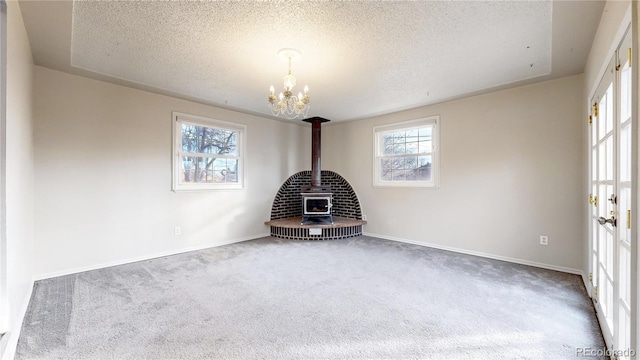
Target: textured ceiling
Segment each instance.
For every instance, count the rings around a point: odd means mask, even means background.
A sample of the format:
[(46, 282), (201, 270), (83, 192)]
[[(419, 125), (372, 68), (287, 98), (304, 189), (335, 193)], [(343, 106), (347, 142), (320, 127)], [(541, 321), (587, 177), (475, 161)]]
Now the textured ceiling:
[[(501, 86), (543, 80), (582, 72), (603, 6), (601, 2), (502, 1), (346, 2), (300, 2), (294, 1), (264, 2), (179, 2), (80, 1), (55, 7), (64, 19), (57, 20), (66, 31), (60, 46), (70, 54), (56, 54), (43, 43), (49, 35), (42, 33), (55, 26), (33, 22), (49, 21), (46, 8), (53, 5), (36, 2), (21, 3), (36, 63), (88, 76), (129, 83), (139, 87), (255, 114), (271, 115), (266, 105), (269, 86), (274, 85), (279, 93), (288, 65), (277, 56), (278, 49), (289, 47), (298, 49), (304, 57), (291, 68), (298, 81), (295, 91), (300, 91), (305, 84), (309, 86), (312, 106), (309, 116), (320, 116), (337, 121), (356, 119), (431, 104)], [(597, 19), (590, 25), (583, 25), (588, 18)], [(45, 55), (59, 60), (46, 60)], [(565, 27), (580, 22), (579, 26)]]

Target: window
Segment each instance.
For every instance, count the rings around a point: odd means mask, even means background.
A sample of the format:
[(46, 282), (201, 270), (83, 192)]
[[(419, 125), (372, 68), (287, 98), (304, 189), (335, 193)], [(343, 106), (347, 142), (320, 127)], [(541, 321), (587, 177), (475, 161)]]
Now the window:
[(437, 187), (439, 178), (438, 133), (439, 116), (433, 116), (427, 118), (381, 126), (374, 127), (374, 186), (426, 187)]
[(201, 117), (173, 112), (173, 190), (238, 189), (243, 187), (244, 140), (246, 132), (246, 126)]

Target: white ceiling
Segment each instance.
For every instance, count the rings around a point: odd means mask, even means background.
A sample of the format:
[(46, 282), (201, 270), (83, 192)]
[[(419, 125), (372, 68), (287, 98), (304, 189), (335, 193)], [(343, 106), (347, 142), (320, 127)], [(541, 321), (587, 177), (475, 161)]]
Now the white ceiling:
[(211, 2), (65, 1), (24, 1), (20, 3), (36, 64), (55, 69), (262, 116), (271, 116), (267, 106), (268, 88), (273, 85), (280, 91), (287, 66), (276, 54), (280, 48), (297, 48), (304, 57), (291, 68), (298, 81), (295, 93), (306, 84), (310, 87), (311, 105), (309, 116), (320, 116), (336, 121), (352, 120), (431, 104), (487, 91), (582, 73), (604, 5), (604, 1), (518, 1), (314, 2), (283, 1), (241, 2), (215, 1)]

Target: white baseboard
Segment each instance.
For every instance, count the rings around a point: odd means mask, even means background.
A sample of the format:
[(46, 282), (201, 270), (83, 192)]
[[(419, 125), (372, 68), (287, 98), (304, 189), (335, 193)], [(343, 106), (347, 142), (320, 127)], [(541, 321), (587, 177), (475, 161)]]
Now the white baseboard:
[(44, 274), (39, 274), (34, 277), (35, 281), (51, 278), (99, 269), (131, 263), (141, 261), (173, 255), (225, 245), (251, 240), (263, 237), (268, 237), (270, 233), (266, 233), (230, 240), (228, 240), (212, 243), (174, 250), (158, 253), (144, 255), (137, 257), (129, 258), (93, 265), (68, 269)]
[[(69, 269), (55, 272), (36, 275), (34, 281), (72, 274), (141, 261), (168, 256), (220, 246), (271, 236), (266, 233), (242, 238), (201, 245), (159, 253), (150, 254), (132, 258), (128, 258), (94, 265)], [(585, 274), (582, 270), (526, 260), (457, 248), (420, 241), (389, 236), (378, 234), (363, 232), (363, 235), (422, 246), (459, 253), (487, 258), (536, 267), (563, 272), (580, 275), (582, 278), (586, 288), (588, 289), (588, 280)]]
[(584, 282), (584, 274), (582, 270), (531, 261), (503, 256), (480, 252), (445, 246), (414, 240), (400, 238), (370, 233), (363, 233), (363, 235), (395, 241), (428, 247), (443, 250), (492, 259), (541, 268), (574, 274), (581, 275)]
[(0, 360), (12, 360), (14, 359), (22, 325), (27, 312), (30, 301), (33, 291), (34, 280), (31, 282), (27, 296), (23, 300), (23, 302), (20, 306), (17, 318), (8, 331), (3, 337), (7, 337), (6, 347), (4, 347), (4, 351), (1, 355)]

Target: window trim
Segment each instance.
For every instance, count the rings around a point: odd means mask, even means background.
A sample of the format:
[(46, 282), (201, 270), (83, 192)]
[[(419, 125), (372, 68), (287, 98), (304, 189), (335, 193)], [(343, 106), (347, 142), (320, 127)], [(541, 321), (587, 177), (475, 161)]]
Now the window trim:
[[(244, 189), (245, 178), (246, 146), (247, 127), (245, 125), (194, 115), (178, 112), (172, 112), (172, 191), (176, 192), (191, 191), (218, 190), (233, 190)], [(182, 156), (181, 145), (182, 123), (186, 123), (195, 125), (234, 131), (237, 132), (238, 170), (238, 183), (208, 183), (180, 184), (180, 157)]]
[[(373, 127), (373, 187), (390, 188), (415, 188), (436, 189), (440, 187), (440, 115), (433, 115), (412, 120), (376, 126)], [(431, 181), (383, 181), (381, 177), (381, 168), (380, 163), (382, 134), (391, 131), (405, 129), (418, 128), (424, 126), (433, 126), (432, 135), (432, 162), (431, 173), (432, 177)]]

